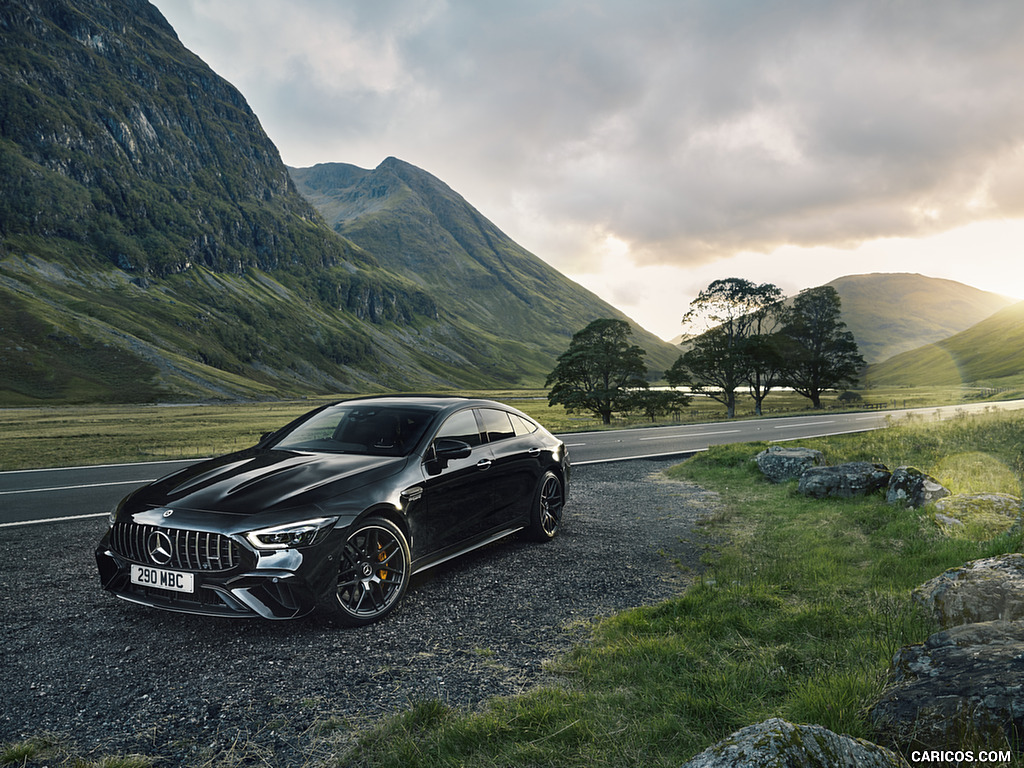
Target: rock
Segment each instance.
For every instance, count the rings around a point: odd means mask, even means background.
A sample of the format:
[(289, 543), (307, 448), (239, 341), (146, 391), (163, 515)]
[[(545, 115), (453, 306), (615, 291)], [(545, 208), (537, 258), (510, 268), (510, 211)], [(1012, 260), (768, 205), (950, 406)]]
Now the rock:
[(790, 766), (809, 768), (909, 768), (907, 762), (900, 756), (878, 745), (845, 735), (839, 735), (819, 725), (795, 725), (781, 719), (774, 718), (740, 730), (691, 759), (682, 768), (783, 768)]
[(888, 503), (913, 508), (918, 508), (950, 495), (950, 491), (941, 485), (937, 480), (915, 468), (906, 466), (902, 466), (894, 470), (888, 484), (886, 498)]
[[(938, 499), (934, 504), (934, 518), (944, 532), (950, 535), (972, 535), (976, 538), (991, 538), (1007, 531), (1021, 524), (1022, 507), (1020, 498), (1009, 494), (997, 493), (980, 493), (976, 494), (957, 494)], [(960, 522), (960, 527), (950, 521)]]
[(805, 471), (800, 477), (798, 490), (801, 494), (817, 498), (835, 497), (844, 498), (866, 495), (887, 487), (891, 474), (884, 465), (865, 462), (853, 462), (831, 467), (813, 467)]
[(816, 466), (823, 466), (825, 462), (822, 452), (814, 449), (795, 447), (771, 446), (758, 454), (755, 459), (761, 472), (773, 483), (782, 483), (799, 478), (806, 469)]
[(1017, 552), (996, 557), (976, 560), (957, 568), (950, 569), (915, 589), (913, 593), (914, 600), (927, 609), (943, 628), (972, 623), (1000, 620), (1012, 621), (1024, 618), (1024, 555)]
[(890, 670), (889, 686), (871, 711), (872, 723), (888, 744), (898, 744), (904, 752), (911, 749), (962, 749), (966, 747), (1020, 751), (1024, 748), (1024, 621), (992, 621), (958, 626), (932, 635), (925, 643), (904, 647), (895, 655)]

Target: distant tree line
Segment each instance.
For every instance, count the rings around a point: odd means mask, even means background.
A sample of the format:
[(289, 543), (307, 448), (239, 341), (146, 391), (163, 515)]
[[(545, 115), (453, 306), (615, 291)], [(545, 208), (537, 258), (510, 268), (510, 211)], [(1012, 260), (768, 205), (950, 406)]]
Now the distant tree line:
[(825, 286), (804, 290), (788, 305), (778, 287), (770, 283), (756, 284), (738, 277), (714, 281), (694, 299), (682, 321), (689, 324), (706, 323), (707, 329), (689, 342), (689, 347), (664, 375), (672, 390), (650, 391), (643, 349), (630, 343), (631, 328), (624, 320), (597, 319), (575, 334), (547, 380), (549, 405), (563, 404), (568, 412), (589, 412), (608, 425), (614, 412), (639, 412), (653, 418), (680, 410), (691, 402), (691, 396), (676, 388), (703, 395), (724, 404), (728, 418), (735, 417), (737, 394), (745, 388), (753, 400), (756, 414), (761, 415), (764, 400), (770, 392), (786, 386), (810, 400), (814, 409), (821, 409), (821, 395), (828, 390), (853, 386), (864, 363), (854, 339), (840, 316), (841, 300), (834, 288)]

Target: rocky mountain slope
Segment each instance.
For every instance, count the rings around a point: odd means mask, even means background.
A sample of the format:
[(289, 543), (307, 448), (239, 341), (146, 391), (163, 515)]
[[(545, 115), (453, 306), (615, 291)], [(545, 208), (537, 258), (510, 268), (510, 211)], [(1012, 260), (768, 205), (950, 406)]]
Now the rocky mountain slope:
[(880, 362), (894, 355), (939, 341), (967, 329), (1017, 301), (1010, 298), (975, 288), (955, 281), (903, 273), (877, 273), (842, 277), (827, 284), (836, 289), (841, 299), (843, 319), (854, 336), (863, 357), (868, 363)]
[[(577, 314), (533, 317), (540, 336), (517, 336), (521, 328), (479, 322), (485, 302), (467, 294), (460, 303), (414, 273), (393, 271), (370, 251), (334, 232), (297, 190), (278, 154), (240, 93), (182, 46), (162, 14), (144, 0), (6, 0), (0, 7), (0, 402), (137, 401), (217, 397), (264, 397), (359, 390), (513, 386), (540, 383), (576, 327), (558, 325), (570, 318), (580, 327), (606, 310), (587, 293)], [(541, 281), (506, 286), (526, 304), (546, 301), (529, 294)]]

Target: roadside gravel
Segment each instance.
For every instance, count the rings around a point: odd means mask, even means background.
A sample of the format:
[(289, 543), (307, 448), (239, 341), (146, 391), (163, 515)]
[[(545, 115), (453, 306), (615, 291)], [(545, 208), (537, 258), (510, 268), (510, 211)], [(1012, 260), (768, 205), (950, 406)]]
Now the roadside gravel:
[(691, 484), (666, 480), (661, 473), (672, 460), (636, 460), (575, 467), (563, 530), (555, 540), (543, 546), (511, 538), (415, 578), (400, 610), (382, 623), (362, 629), (335, 629), (313, 618), (289, 622), (215, 619), (167, 613), (119, 601), (100, 590), (92, 552), (106, 521), (93, 520), (0, 529), (0, 742), (14, 742), (31, 735), (56, 734), (83, 755), (137, 753), (162, 758), (161, 765), (312, 765), (366, 724), (422, 700), (437, 699), (454, 706), (473, 707), (489, 697), (512, 695), (551, 680), (544, 664), (584, 640), (594, 619), (634, 606), (655, 603), (677, 593), (699, 567), (700, 543), (693, 525), (716, 507), (716, 496)]

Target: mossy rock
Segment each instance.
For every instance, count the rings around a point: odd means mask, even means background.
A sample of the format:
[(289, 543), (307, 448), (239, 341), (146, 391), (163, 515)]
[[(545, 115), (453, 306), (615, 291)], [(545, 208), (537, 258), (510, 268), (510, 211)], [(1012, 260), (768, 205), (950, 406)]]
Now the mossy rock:
[(1002, 534), (1020, 525), (1022, 517), (1022, 503), (1020, 498), (1009, 494), (999, 493), (980, 493), (976, 494), (958, 494), (939, 499), (933, 505), (930, 515), (942, 532), (949, 536), (979, 540), (986, 540)]

